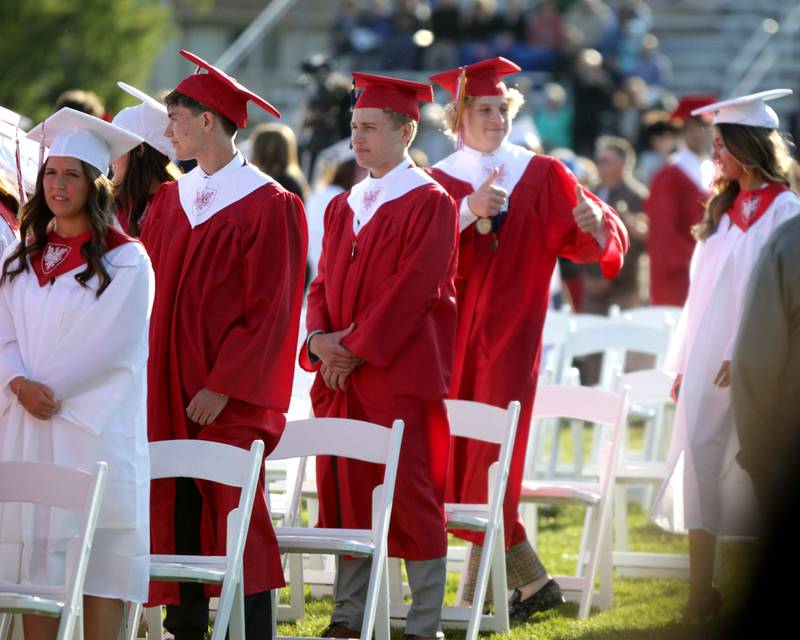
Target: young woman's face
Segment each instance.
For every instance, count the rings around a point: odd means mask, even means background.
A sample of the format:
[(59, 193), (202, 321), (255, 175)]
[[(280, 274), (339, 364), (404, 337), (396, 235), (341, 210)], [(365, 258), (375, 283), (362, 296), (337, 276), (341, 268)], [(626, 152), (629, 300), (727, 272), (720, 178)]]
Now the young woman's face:
[(745, 173), (744, 168), (728, 149), (725, 145), (724, 141), (719, 131), (718, 127), (714, 127), (712, 134), (712, 158), (715, 163), (718, 175), (725, 180), (734, 181), (738, 181)]
[(508, 101), (506, 96), (485, 96), (477, 97), (469, 108), (465, 109), (463, 115), (463, 126), (464, 142), (467, 146), (482, 152), (492, 152), (500, 146), (510, 131), (511, 123)]
[(55, 157), (51, 156), (47, 160), (43, 178), (43, 188), (46, 203), (57, 219), (68, 219), (85, 214), (90, 190), (90, 180), (84, 171), (80, 160), (68, 157)]

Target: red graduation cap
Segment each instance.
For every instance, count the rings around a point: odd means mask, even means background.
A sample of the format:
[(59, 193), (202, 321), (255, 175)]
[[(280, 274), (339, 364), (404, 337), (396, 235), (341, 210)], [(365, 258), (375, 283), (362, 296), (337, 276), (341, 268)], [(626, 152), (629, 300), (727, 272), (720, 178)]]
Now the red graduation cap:
[(389, 109), (408, 116), (418, 122), (420, 116), (419, 102), (432, 102), (434, 98), (432, 87), (428, 84), (388, 77), (354, 72), (353, 75), (355, 87), (363, 89), (355, 103), (355, 108), (376, 108)]
[[(181, 50), (180, 54), (195, 64), (199, 67), (196, 73), (186, 78), (178, 84), (175, 90), (200, 102), (234, 122), (238, 128), (244, 128), (247, 123), (247, 102), (251, 101), (280, 119), (280, 112), (265, 100), (242, 85), (238, 81), (191, 52)], [(207, 69), (208, 74), (201, 74), (199, 68)]]
[(716, 101), (718, 97), (711, 95), (699, 94), (701, 95), (689, 95), (681, 97), (677, 106), (670, 115), (670, 120), (682, 123), (697, 116), (692, 116), (691, 112), (696, 109), (710, 105)]
[(522, 68), (513, 62), (503, 57), (490, 58), (476, 63), (434, 75), (428, 79), (441, 86), (452, 94), (454, 100), (458, 99), (459, 87), (463, 75), (466, 80), (465, 91), (468, 96), (486, 96), (505, 95), (506, 87), (502, 80), (504, 76), (520, 72)]

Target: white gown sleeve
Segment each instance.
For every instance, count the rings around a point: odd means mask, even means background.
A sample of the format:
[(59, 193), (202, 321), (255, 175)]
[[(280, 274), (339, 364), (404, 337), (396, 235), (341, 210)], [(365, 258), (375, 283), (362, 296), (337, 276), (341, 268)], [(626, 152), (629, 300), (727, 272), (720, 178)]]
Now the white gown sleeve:
[[(0, 402), (0, 415), (7, 406), (7, 401), (13, 400), (13, 395), (8, 388), (8, 383), (16, 377), (25, 375), (25, 370), (19, 350), (16, 329), (9, 295), (10, 283), (6, 282), (0, 289), (0, 384), (4, 397)], [(0, 268), (17, 244), (16, 241), (4, 249), (0, 263)]]
[[(154, 290), (153, 274), (149, 259), (140, 245), (130, 244), (115, 257), (115, 264), (122, 257), (128, 264), (116, 270), (110, 285), (59, 340), (53, 351), (41, 381), (50, 387), (61, 404), (60, 416), (93, 433), (101, 433), (120, 400), (128, 392), (137, 376), (142, 375), (147, 363), (149, 322)], [(136, 255), (130, 258), (135, 249)]]

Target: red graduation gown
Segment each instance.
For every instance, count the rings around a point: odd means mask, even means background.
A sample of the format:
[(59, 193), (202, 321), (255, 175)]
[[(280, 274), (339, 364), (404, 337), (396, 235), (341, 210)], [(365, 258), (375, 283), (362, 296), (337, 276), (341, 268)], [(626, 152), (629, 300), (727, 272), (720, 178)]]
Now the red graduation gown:
[[(505, 408), (511, 400), (520, 400), (522, 407), (504, 505), (506, 547), (525, 541), (526, 535), (518, 511), (531, 416), (538, 374), (542, 332), (549, 299), (549, 286), (557, 255), (579, 262), (599, 261), (603, 275), (609, 279), (619, 272), (628, 243), (626, 229), (614, 210), (591, 194), (592, 199), (602, 206), (609, 240), (603, 251), (592, 235), (580, 232), (571, 213), (575, 203), (575, 177), (558, 161), (542, 155), (531, 160), (510, 196), (508, 213), (497, 234), (498, 244), (494, 252), (492, 235), (480, 236), (472, 224), (461, 232), (457, 283), (459, 320), (450, 397), (477, 401)], [(487, 501), (486, 474), (490, 465), (498, 459), (500, 446), (453, 438), (446, 501), (477, 503)], [(429, 172), (459, 202), (474, 190), (471, 185), (434, 168)], [(481, 544), (483, 534), (458, 530), (457, 536)]]
[[(349, 376), (346, 392), (329, 390), (318, 373), (310, 394), (316, 416), (357, 418), (390, 427), (394, 418), (406, 421), (389, 534), (389, 554), (411, 560), (428, 560), (447, 555), (443, 505), (450, 435), (444, 401), (448, 391), (456, 326), (455, 286), (457, 219), (452, 199), (432, 181), (380, 206), (356, 238), (352, 228), (354, 214), (344, 193), (333, 199), (326, 210), (324, 238), (317, 276), (310, 286), (307, 304), (307, 330), (338, 331), (354, 323), (356, 329), (341, 343), (365, 362)], [(320, 506), (319, 527), (370, 528), (372, 489), (383, 481), (383, 466), (337, 458), (317, 457), (317, 475)], [(299, 355), (302, 367), (313, 370), (304, 347)]]
[[(306, 261), (307, 233), (304, 210), (299, 199), (275, 183), (268, 183), (213, 215), (210, 219), (192, 229), (180, 204), (178, 183), (162, 185), (152, 201), (141, 238), (150, 255), (156, 277), (156, 291), (151, 323), (148, 375), (148, 428), (150, 441), (187, 438), (210, 440), (248, 448), (254, 439), (263, 439), (267, 454), (276, 446), (283, 430), (290, 399)], [(245, 594), (258, 592), (284, 585), (277, 543), (267, 510), (263, 483), (259, 482), (244, 557)], [(216, 484), (197, 482), (203, 501), (201, 544), (205, 554), (225, 555), (226, 514), (238, 504), (240, 490)], [(151, 493), (151, 545), (153, 554), (174, 554), (174, 479), (154, 481)], [(194, 395), (204, 387), (231, 397), (215, 422), (203, 428), (186, 417), (186, 407)], [(153, 582), (150, 597), (152, 604), (180, 602), (176, 583)]]
[(691, 234), (690, 228), (703, 218), (707, 194), (676, 164), (669, 164), (660, 169), (652, 178), (650, 196), (646, 203), (645, 211), (649, 219), (648, 251), (650, 258), (651, 297), (650, 304), (657, 305), (683, 306), (687, 298), (689, 286), (689, 268), (696, 241)]

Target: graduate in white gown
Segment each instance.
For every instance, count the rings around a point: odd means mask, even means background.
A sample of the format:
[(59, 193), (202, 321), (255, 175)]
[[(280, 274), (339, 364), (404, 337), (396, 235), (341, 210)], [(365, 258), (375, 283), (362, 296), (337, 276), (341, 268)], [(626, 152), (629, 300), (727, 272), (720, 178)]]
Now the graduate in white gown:
[[(50, 146), (50, 153), (40, 172), (35, 193), (23, 208), (20, 235), (25, 240), (12, 243), (3, 254), (0, 282), (0, 460), (42, 461), (91, 471), (99, 459), (109, 463), (109, 474), (85, 582), (85, 631), (87, 640), (115, 638), (122, 619), (123, 601), (145, 602), (148, 595), (149, 533), (149, 469), (146, 426), (146, 369), (149, 319), (153, 292), (153, 278), (149, 260), (141, 244), (111, 227), (113, 208), (112, 185), (106, 177), (110, 161), (140, 144), (141, 138), (86, 114), (64, 108), (33, 130), (28, 136)], [(0, 508), (0, 580), (53, 585), (63, 581), (66, 543), (79, 527), (79, 514), (13, 503)], [(57, 620), (25, 616), (25, 637), (54, 638)]]
[(721, 594), (711, 585), (717, 536), (752, 535), (756, 534), (755, 499), (749, 478), (735, 460), (738, 445), (731, 400), (730, 365), (747, 283), (760, 251), (775, 228), (800, 212), (800, 199), (789, 187), (790, 155), (778, 128), (778, 116), (764, 101), (792, 93), (788, 90), (775, 90), (717, 103), (692, 111), (693, 115), (714, 112), (713, 153), (717, 175), (703, 221), (692, 230), (698, 241), (692, 258), (689, 294), (675, 336), (667, 368), (676, 374), (677, 406), (671, 449), (667, 463), (668, 475), (657, 496), (651, 517), (662, 529), (689, 533), (690, 594), (684, 615), (685, 619), (701, 619), (716, 613), (721, 605)]

